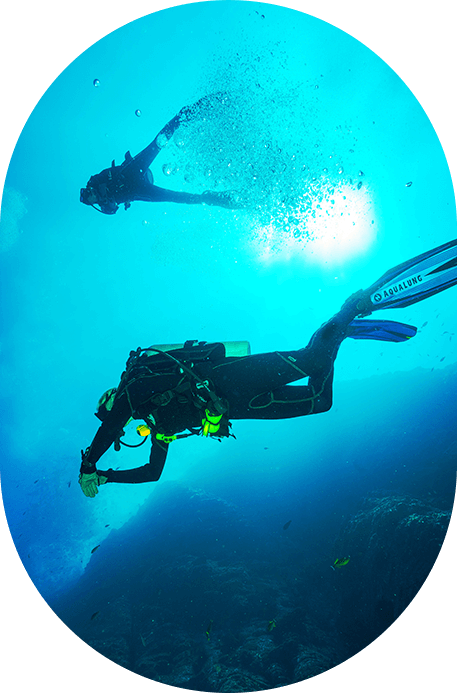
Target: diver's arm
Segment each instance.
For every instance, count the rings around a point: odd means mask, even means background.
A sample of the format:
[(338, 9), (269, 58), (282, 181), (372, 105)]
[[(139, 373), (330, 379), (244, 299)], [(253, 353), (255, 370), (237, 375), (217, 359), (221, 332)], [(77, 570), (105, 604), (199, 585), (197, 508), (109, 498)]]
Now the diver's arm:
[(157, 156), (162, 148), (166, 146), (181, 123), (184, 118), (185, 109), (183, 109), (166, 124), (147, 147), (134, 157), (126, 158), (122, 166), (129, 167), (134, 166), (143, 172), (148, 168)]
[(211, 97), (205, 96), (195, 103), (190, 106), (184, 106), (162, 129), (155, 137), (151, 143), (139, 156), (145, 152), (150, 148), (149, 154), (152, 158), (150, 163), (154, 160), (160, 151), (162, 149), (167, 145), (180, 125), (191, 118), (192, 114), (196, 112), (198, 108), (210, 101)]
[(114, 470), (110, 469), (106, 471), (98, 471), (99, 475), (107, 478), (107, 482), (136, 484), (139, 483), (158, 481), (162, 473), (166, 460), (169, 445), (162, 442), (153, 442), (151, 449), (149, 461), (146, 465), (137, 468), (126, 470)]
[(112, 410), (108, 414), (102, 424), (99, 428), (91, 444), (83, 454), (83, 458), (80, 471), (84, 474), (90, 474), (96, 471), (96, 463), (109, 448), (119, 436), (129, 420), (131, 413), (127, 398), (121, 397), (114, 405)]
[(136, 199), (142, 199), (143, 201), (160, 202), (169, 202), (187, 204), (202, 204), (206, 201), (203, 196), (199, 194), (176, 191), (162, 188), (154, 185), (152, 186), (150, 195), (136, 196)]
[(205, 191), (201, 194), (182, 192), (162, 188), (154, 185), (151, 189), (151, 196), (135, 196), (135, 199), (156, 202), (169, 202), (185, 204), (201, 204), (211, 206), (217, 206), (229, 209), (240, 209), (243, 205), (236, 196), (229, 191), (221, 192)]
[(217, 92), (203, 97), (193, 104), (183, 107), (160, 131), (150, 145), (132, 159), (126, 158), (124, 165), (130, 166), (134, 162), (142, 171), (146, 170), (157, 156), (161, 149), (166, 146), (181, 123), (185, 122), (190, 119), (193, 114), (197, 112), (199, 108), (210, 105), (215, 101), (222, 101), (226, 95), (224, 92)]

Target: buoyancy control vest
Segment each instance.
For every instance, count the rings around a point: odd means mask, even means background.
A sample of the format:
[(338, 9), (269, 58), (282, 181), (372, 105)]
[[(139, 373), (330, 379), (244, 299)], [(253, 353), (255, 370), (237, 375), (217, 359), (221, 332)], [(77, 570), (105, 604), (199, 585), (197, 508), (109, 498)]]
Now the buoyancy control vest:
[[(202, 380), (193, 367), (206, 362), (216, 364), (228, 357), (244, 357), (250, 355), (250, 346), (248, 341), (210, 343), (187, 340), (184, 344), (158, 345), (131, 351), (116, 394), (116, 398), (126, 395), (130, 406), (132, 418), (145, 420), (147, 427), (141, 426), (136, 429), (142, 437), (150, 434), (160, 441), (169, 443), (173, 440), (199, 434), (218, 438), (231, 436), (227, 401), (219, 397), (209, 379)], [(191, 402), (201, 413), (202, 427), (196, 430), (188, 427), (190, 433), (178, 434), (161, 430), (157, 423), (160, 418), (160, 408), (166, 406), (175, 398)], [(170, 372), (170, 366), (173, 374), (179, 377), (178, 384), (163, 392), (154, 392), (147, 398), (148, 415), (139, 414), (132, 404), (128, 390), (137, 379), (153, 378)]]

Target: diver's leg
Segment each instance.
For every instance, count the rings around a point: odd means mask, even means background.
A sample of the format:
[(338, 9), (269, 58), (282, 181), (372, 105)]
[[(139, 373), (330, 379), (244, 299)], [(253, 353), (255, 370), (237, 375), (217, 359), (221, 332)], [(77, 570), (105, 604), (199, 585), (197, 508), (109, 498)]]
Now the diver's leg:
[(230, 419), (285, 419), (326, 412), (331, 408), (333, 396), (333, 382), (334, 370), (332, 366), (330, 371), (321, 378), (310, 379), (308, 386), (294, 386), (288, 385), (254, 396), (250, 401), (235, 399), (230, 402)]
[(259, 393), (275, 389), (306, 377), (319, 376), (330, 371), (341, 343), (347, 335), (348, 326), (358, 313), (357, 303), (360, 297), (359, 293), (347, 301), (339, 312), (316, 331), (306, 347), (295, 351), (279, 351), (238, 358), (228, 359), (212, 368), (211, 377), (219, 387), (230, 386), (234, 383), (242, 383), (246, 392)]
[[(358, 293), (349, 299), (335, 316), (317, 330), (306, 347), (295, 351), (266, 353), (228, 360), (212, 368), (210, 377), (219, 395), (226, 398), (231, 404), (232, 417), (232, 402), (237, 412), (252, 412), (256, 407), (266, 409), (276, 402), (276, 411), (286, 411), (287, 407), (279, 408), (279, 403), (287, 392), (286, 402), (290, 403), (289, 395), (300, 400), (299, 413), (285, 416), (296, 416), (329, 410), (332, 402), (333, 367), (341, 342), (345, 339), (349, 323), (358, 315), (358, 303), (362, 294)], [(301, 390), (300, 395), (295, 387), (293, 395), (289, 390), (283, 392), (279, 390), (288, 384), (307, 377), (309, 381), (307, 386), (300, 386)]]
[(198, 194), (168, 190), (151, 184), (144, 180), (135, 185), (135, 191), (134, 200), (154, 202), (170, 202), (184, 204), (200, 204), (216, 206), (233, 209), (239, 206), (236, 203), (230, 200), (230, 195), (222, 193), (214, 193), (208, 190), (202, 194)]
[(164, 189), (148, 183), (147, 181), (144, 181), (135, 186), (134, 200), (138, 201), (155, 202), (170, 202), (186, 204), (202, 204), (203, 200), (201, 195)]

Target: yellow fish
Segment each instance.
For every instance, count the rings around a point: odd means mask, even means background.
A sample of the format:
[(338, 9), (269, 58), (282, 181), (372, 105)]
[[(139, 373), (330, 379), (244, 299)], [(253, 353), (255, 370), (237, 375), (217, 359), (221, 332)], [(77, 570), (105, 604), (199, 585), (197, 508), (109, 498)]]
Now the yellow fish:
[(335, 561), (332, 567), (331, 567), (334, 571), (336, 568), (340, 568), (348, 564), (350, 560), (350, 556), (347, 557), (339, 558), (338, 557)]
[(213, 620), (210, 620), (210, 622), (205, 633), (206, 633), (207, 638), (208, 642), (210, 640), (210, 636), (212, 629)]

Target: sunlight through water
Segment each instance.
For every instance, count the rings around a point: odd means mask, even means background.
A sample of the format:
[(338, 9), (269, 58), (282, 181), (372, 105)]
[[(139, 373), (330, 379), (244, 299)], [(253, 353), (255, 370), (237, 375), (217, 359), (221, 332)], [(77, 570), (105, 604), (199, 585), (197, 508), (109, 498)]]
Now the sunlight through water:
[(254, 229), (253, 243), (263, 262), (284, 261), (302, 252), (306, 246), (307, 260), (320, 263), (331, 260), (346, 260), (365, 253), (373, 241), (376, 229), (372, 199), (369, 190), (361, 186), (361, 181), (355, 184), (350, 180), (345, 180), (336, 188), (328, 185), (322, 180), (313, 179), (310, 188), (298, 197), (293, 211), (284, 205), (275, 209), (270, 222)]

